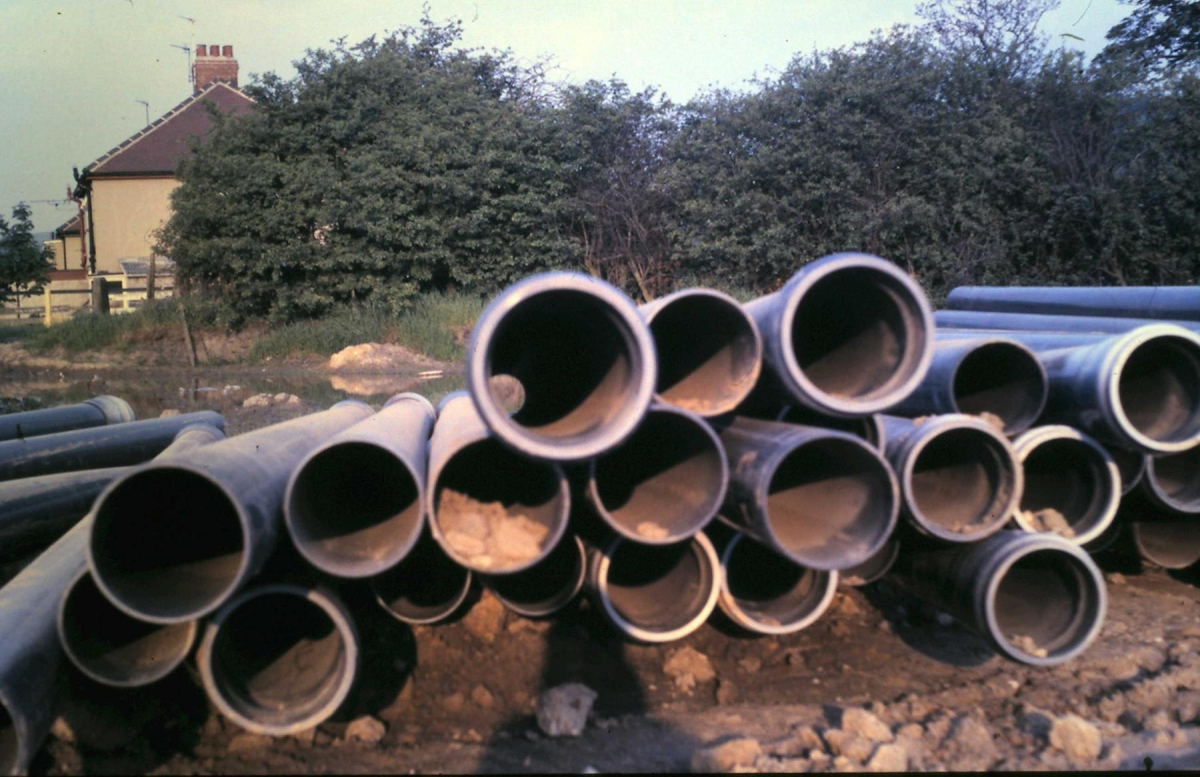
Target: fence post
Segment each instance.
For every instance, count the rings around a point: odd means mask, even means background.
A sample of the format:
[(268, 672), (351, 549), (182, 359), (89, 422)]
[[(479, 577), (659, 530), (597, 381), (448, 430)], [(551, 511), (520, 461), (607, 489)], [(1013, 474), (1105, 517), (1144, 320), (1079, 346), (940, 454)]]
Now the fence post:
[(109, 297), (106, 278), (102, 276), (92, 278), (92, 288), (91, 299), (93, 312), (97, 314), (109, 315)]
[(52, 325), (52, 294), (50, 286), (48, 284), (44, 290), (44, 326), (49, 327)]

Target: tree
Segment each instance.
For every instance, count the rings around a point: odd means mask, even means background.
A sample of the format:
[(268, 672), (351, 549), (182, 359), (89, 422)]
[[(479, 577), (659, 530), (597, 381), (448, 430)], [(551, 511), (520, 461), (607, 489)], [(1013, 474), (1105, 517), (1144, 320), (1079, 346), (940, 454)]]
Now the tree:
[(1059, 5), (1059, 0), (929, 0), (918, 5), (916, 14), (925, 20), (925, 28), (936, 36), (943, 50), (967, 52), (984, 63), (994, 78), (1003, 79), (1029, 75), (1039, 66), (1047, 38), (1037, 29), (1042, 17)]
[(20, 297), (41, 293), (41, 285), (47, 282), (51, 259), (51, 253), (47, 247), (38, 245), (34, 237), (31, 219), (31, 211), (25, 203), (20, 203), (13, 208), (11, 223), (0, 217), (0, 303), (7, 303)]
[(1195, 0), (1122, 0), (1123, 3), (1137, 6), (1131, 14), (1111, 29), (1106, 36), (1111, 42), (1103, 52), (1105, 58), (1114, 59), (1127, 57), (1155, 70), (1162, 70), (1195, 65), (1200, 61), (1200, 3)]

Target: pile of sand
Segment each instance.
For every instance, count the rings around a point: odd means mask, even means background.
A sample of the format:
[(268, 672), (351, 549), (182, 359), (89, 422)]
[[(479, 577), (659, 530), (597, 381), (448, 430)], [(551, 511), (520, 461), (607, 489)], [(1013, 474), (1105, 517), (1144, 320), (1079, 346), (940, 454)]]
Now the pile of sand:
[(437, 513), (437, 519), (446, 542), (450, 549), (472, 568), (482, 570), (505, 570), (525, 565), (541, 555), (544, 542), (549, 534), (549, 528), (525, 515), (518, 505), (508, 509), (500, 502), (481, 502), (463, 493), (447, 489), (441, 493)]
[(1053, 508), (1046, 508), (1035, 511), (1023, 511), (1023, 517), (1027, 526), (1034, 531), (1052, 533), (1068, 539), (1073, 539), (1077, 535), (1061, 512)]

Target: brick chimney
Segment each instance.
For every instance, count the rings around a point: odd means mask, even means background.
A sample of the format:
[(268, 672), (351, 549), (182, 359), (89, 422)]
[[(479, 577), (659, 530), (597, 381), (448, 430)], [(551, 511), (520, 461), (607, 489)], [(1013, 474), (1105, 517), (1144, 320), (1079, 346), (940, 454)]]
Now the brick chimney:
[(198, 94), (216, 81), (224, 82), (236, 88), (238, 84), (238, 62), (233, 58), (233, 45), (208, 44), (197, 45), (195, 60), (193, 67), (194, 83), (194, 94)]

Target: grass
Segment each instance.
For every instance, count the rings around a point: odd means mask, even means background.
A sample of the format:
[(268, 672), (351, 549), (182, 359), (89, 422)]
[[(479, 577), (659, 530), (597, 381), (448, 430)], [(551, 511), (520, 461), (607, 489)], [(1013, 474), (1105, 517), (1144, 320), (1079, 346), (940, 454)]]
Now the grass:
[[(89, 313), (81, 313), (67, 321), (48, 327), (40, 327), (38, 331), (27, 337), (27, 346), (35, 350), (46, 351), (59, 347), (71, 353), (76, 353), (120, 346), (128, 334), (145, 329), (168, 326), (178, 326), (180, 322), (178, 300), (167, 299), (146, 304), (133, 313), (118, 315), (96, 315)], [(187, 305), (189, 324), (194, 327), (210, 326), (215, 319), (215, 308), (202, 302), (189, 300)]]

